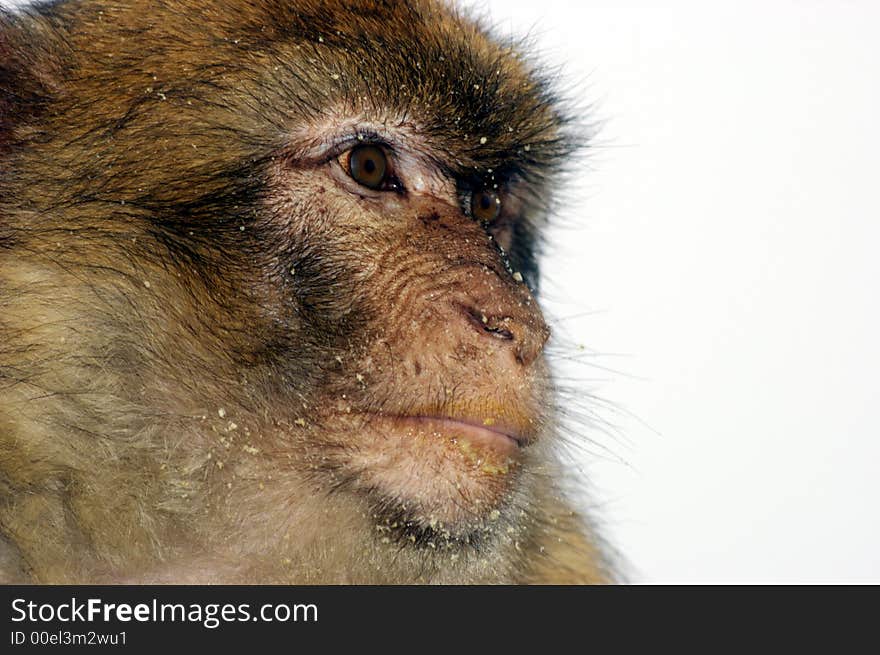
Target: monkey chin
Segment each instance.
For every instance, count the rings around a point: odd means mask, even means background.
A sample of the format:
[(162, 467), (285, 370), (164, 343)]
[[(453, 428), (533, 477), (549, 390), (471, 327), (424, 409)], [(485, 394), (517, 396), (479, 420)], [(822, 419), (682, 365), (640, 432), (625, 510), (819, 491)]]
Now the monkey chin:
[(369, 414), (359, 416), (358, 427), (351, 427), (357, 445), (350, 453), (349, 466), (358, 472), (354, 488), (368, 497), (378, 528), (417, 543), (424, 541), (430, 544), (437, 535), (448, 541), (471, 543), (480, 535), (484, 535), (512, 506), (522, 484), (522, 472), (528, 461), (530, 445), (534, 438), (530, 427), (534, 421), (504, 421), (455, 415), (435, 416), (421, 414), (405, 415)]

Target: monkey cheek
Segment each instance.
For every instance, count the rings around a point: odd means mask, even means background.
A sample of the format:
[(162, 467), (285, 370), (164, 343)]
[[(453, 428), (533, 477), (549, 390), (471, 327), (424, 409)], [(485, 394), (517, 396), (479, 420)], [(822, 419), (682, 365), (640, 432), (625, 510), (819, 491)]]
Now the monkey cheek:
[(353, 455), (351, 464), (361, 471), (360, 487), (368, 492), (378, 492), (383, 499), (392, 499), (398, 506), (399, 514), (422, 527), (440, 528), (453, 534), (465, 534), (495, 519), (516, 487), (523, 461), (516, 445), (506, 445), (499, 440), (494, 443), (477, 433), (447, 426), (443, 429), (407, 426), (402, 428), (380, 428), (366, 438)]

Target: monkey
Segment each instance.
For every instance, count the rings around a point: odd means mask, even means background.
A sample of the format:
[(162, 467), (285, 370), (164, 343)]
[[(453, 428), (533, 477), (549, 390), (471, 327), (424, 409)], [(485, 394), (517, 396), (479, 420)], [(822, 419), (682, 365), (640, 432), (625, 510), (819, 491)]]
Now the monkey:
[(0, 14), (0, 577), (5, 583), (488, 584), (612, 583), (616, 576), (597, 529), (569, 498), (558, 427), (560, 407), (545, 349), (550, 332), (540, 307), (538, 257), (558, 181), (581, 143), (549, 80), (515, 41), (498, 38), (484, 22), (440, 0), (58, 0)]

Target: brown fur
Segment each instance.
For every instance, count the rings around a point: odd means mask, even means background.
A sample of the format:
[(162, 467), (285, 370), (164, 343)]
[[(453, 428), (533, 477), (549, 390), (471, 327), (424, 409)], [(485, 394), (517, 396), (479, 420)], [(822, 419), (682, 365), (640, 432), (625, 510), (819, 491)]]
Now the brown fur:
[[(545, 328), (535, 303), (535, 249), (552, 181), (571, 146), (551, 93), (512, 47), (494, 40), (476, 23), (435, 2), (280, 0), (66, 1), (2, 19), (0, 41), (0, 578), (41, 582), (91, 581), (348, 583), (469, 582), (587, 583), (607, 581), (610, 574), (582, 518), (572, 514), (558, 484), (563, 469), (555, 453), (552, 384), (540, 351)], [(365, 128), (421, 161), (428, 191), (406, 195), (360, 193), (323, 154), (328, 134)], [(494, 416), (529, 432), (531, 441), (515, 466), (418, 434), (400, 446), (370, 416), (385, 414)], [(514, 216), (484, 227), (461, 212), (456, 183), (509, 186)], [(467, 324), (456, 307), (475, 308), (486, 325), (506, 325), (509, 341), (493, 340)], [(520, 270), (532, 288), (516, 283)]]

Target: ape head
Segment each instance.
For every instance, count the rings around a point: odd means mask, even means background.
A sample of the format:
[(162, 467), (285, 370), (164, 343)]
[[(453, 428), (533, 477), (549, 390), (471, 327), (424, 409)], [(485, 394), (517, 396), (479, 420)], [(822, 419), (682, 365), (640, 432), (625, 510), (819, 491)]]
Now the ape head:
[(536, 299), (538, 246), (554, 184), (574, 145), (546, 82), (515, 50), (442, 2), (199, 0), (112, 2), (67, 0), (2, 17), (0, 44), (0, 517), (8, 574), (41, 581), (444, 582), (595, 581), (606, 575), (585, 528), (561, 500), (553, 445), (556, 402), (543, 351), (549, 332)]

